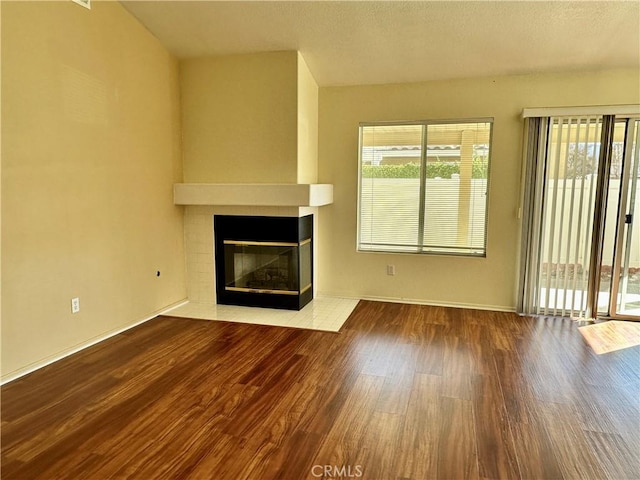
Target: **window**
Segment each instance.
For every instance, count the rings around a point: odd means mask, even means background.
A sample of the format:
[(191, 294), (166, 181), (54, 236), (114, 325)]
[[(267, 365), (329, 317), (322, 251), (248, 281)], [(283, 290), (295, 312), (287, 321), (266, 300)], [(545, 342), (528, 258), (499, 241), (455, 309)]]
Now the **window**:
[(374, 124), (360, 124), (358, 232), (358, 251), (449, 254), (484, 256), (486, 251), (487, 196), (492, 119), (452, 121)]

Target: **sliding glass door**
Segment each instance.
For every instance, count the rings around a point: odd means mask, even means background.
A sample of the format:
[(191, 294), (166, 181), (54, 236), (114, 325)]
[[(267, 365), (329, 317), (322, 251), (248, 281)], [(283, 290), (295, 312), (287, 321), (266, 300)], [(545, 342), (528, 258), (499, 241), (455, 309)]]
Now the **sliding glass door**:
[(527, 118), (528, 134), (526, 149), (523, 204), (523, 233), (521, 271), (519, 294), (519, 310), (524, 313), (585, 318), (598, 315), (625, 318), (640, 315), (640, 229), (634, 216), (640, 213), (639, 174), (639, 121), (631, 118), (617, 118), (612, 115), (575, 115)]
[[(640, 212), (640, 152), (640, 121), (630, 119), (624, 122), (625, 136), (624, 141), (614, 148), (614, 156), (621, 159), (618, 180), (620, 187), (616, 211), (616, 226), (609, 300), (607, 313), (613, 318), (627, 318), (640, 319), (640, 220), (638, 216)], [(612, 176), (618, 172), (612, 172)]]

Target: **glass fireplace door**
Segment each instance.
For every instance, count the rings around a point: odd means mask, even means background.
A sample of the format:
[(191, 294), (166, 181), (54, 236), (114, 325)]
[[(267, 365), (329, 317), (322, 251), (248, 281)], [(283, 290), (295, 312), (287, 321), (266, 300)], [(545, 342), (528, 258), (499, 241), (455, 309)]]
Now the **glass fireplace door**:
[(310, 265), (300, 265), (300, 263), (309, 263), (309, 255), (300, 255), (299, 249), (311, 244), (309, 239), (299, 243), (281, 242), (255, 242), (224, 240), (225, 258), (225, 270), (227, 274), (225, 280), (225, 290), (231, 291), (278, 294), (287, 295), (298, 295), (311, 287), (311, 281), (310, 274), (302, 275), (303, 271), (310, 272)]
[(300, 310), (313, 299), (313, 215), (298, 217), (214, 215), (216, 302), (222, 304)]

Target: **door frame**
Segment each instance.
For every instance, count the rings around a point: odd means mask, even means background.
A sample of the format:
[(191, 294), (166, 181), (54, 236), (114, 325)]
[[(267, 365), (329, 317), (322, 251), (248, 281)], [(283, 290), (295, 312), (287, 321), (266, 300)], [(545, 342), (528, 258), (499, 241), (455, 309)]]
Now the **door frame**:
[[(618, 117), (619, 121), (624, 119), (626, 124), (625, 129), (625, 142), (622, 163), (622, 175), (617, 210), (617, 215), (613, 264), (608, 311), (606, 317), (614, 319), (640, 321), (640, 315), (629, 315), (618, 312), (618, 296), (620, 289), (621, 273), (623, 269), (622, 265), (624, 252), (631, 248), (634, 221), (638, 222), (637, 218), (638, 212), (633, 211), (634, 207), (635, 193), (631, 193), (631, 200), (629, 204), (629, 188), (638, 185), (637, 176), (634, 181), (631, 176), (632, 167), (637, 167), (640, 162), (638, 157), (640, 146), (636, 144), (635, 150), (634, 145), (640, 137), (640, 117), (629, 116), (622, 118)], [(632, 214), (630, 226), (625, 228), (627, 214)], [(627, 211), (629, 206), (632, 211)]]

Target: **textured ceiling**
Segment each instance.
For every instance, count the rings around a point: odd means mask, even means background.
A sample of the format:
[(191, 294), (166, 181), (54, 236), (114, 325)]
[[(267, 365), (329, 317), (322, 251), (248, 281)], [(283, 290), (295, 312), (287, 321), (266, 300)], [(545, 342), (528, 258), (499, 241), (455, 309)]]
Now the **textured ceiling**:
[(253, 1), (122, 1), (123, 5), (171, 51), (180, 58), (281, 50), (300, 50), (319, 85), (376, 84), (511, 74), (630, 67), (640, 68), (640, 2), (554, 1), (550, 2), (490, 1)]

